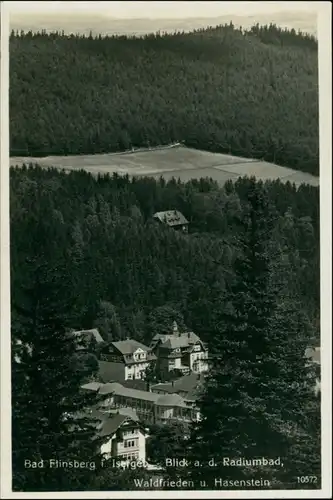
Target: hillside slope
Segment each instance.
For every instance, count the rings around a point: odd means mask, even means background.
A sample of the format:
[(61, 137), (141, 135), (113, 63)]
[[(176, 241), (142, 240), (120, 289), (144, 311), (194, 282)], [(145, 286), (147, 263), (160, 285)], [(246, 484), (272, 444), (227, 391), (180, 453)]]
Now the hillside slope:
[(231, 25), (187, 34), (183, 33), (162, 36), (150, 35), (143, 38), (125, 37), (102, 38), (47, 35), (12, 36), (10, 43), (11, 52), (10, 95), (11, 127), (11, 155), (26, 156), (105, 153), (137, 147), (183, 141), (191, 147), (269, 161), (314, 174), (318, 173), (318, 136), (317, 47), (314, 39), (275, 28), (254, 28), (251, 33), (242, 33)]
[(303, 183), (318, 187), (319, 183), (319, 178), (307, 173), (298, 171), (266, 162), (258, 161), (251, 159), (187, 148), (179, 144), (175, 144), (149, 150), (145, 149), (131, 152), (89, 155), (57, 156), (50, 156), (42, 158), (32, 157), (11, 157), (11, 166), (21, 166), (29, 164), (37, 164), (43, 167), (54, 167), (70, 171), (84, 170), (94, 175), (115, 173), (123, 175), (160, 178), (162, 176), (166, 181), (174, 178), (186, 182), (193, 179), (210, 178), (222, 186), (229, 180), (235, 180), (240, 177), (247, 176), (254, 176), (258, 179), (265, 180), (275, 180), (279, 179), (285, 182), (289, 181), (297, 186)]

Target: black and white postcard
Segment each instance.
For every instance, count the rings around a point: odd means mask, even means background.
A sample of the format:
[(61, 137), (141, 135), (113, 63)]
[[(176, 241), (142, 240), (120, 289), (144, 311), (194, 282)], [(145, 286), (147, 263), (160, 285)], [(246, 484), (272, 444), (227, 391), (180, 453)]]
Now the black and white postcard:
[(3, 498), (243, 498), (331, 497), (331, 131), (331, 2), (126, 2), (5, 2), (1, 3), (1, 478)]

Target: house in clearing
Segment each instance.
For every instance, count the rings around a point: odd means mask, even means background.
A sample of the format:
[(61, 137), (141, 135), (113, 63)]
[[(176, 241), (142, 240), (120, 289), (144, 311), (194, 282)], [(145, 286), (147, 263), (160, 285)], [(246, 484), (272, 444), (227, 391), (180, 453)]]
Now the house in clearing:
[(187, 233), (188, 229), (189, 223), (183, 214), (177, 210), (171, 210), (167, 211), (156, 212), (153, 216), (153, 219), (174, 229)]

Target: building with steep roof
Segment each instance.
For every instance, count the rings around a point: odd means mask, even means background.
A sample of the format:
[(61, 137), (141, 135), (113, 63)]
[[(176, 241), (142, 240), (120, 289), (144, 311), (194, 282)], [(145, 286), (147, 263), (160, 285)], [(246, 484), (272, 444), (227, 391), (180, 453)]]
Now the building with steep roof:
[(124, 380), (142, 379), (146, 369), (152, 360), (155, 360), (155, 356), (151, 349), (138, 341), (131, 339), (127, 339), (122, 341), (112, 342), (107, 346), (107, 352), (101, 353), (101, 361), (103, 361), (115, 363), (115, 369), (123, 370)]
[(163, 211), (157, 212), (153, 215), (153, 219), (174, 229), (179, 230), (183, 232), (188, 232), (188, 228), (189, 222), (180, 211), (176, 210), (169, 210), (167, 211)]
[(144, 391), (128, 388), (116, 383), (108, 383), (99, 385), (85, 384), (81, 389), (87, 391), (93, 391), (99, 394), (102, 398), (100, 405), (104, 412), (124, 408), (130, 408), (135, 411), (141, 421), (149, 423), (165, 423), (171, 420), (177, 420), (186, 422), (190, 422), (199, 419), (199, 412), (193, 400), (183, 397), (178, 394), (159, 394), (155, 392)]
[(174, 370), (179, 370), (182, 374), (187, 374), (191, 372), (200, 373), (204, 372), (208, 370), (208, 350), (205, 345), (195, 333), (191, 331), (185, 332), (180, 332), (177, 323), (174, 321), (172, 333), (164, 335), (158, 334), (154, 336), (150, 346), (157, 359), (157, 363), (161, 372), (168, 372)]
[(89, 350), (97, 344), (100, 344), (104, 342), (104, 340), (96, 327), (95, 329), (82, 330), (76, 331), (71, 331), (70, 334), (76, 339), (77, 343), (77, 350)]
[(124, 408), (112, 410), (107, 409), (103, 408), (95, 408), (88, 410), (88, 414), (96, 421), (96, 430), (99, 437), (102, 438), (101, 453), (105, 459), (119, 459), (123, 462), (132, 461), (137, 461), (146, 462), (146, 445), (147, 431), (140, 422), (136, 412), (129, 408)]
[(197, 374), (193, 372), (191, 373), (171, 382), (165, 383), (159, 383), (151, 386), (151, 391), (158, 394), (177, 394), (183, 397), (188, 401), (195, 401), (198, 397), (200, 393), (203, 386), (204, 381), (204, 377), (203, 373)]

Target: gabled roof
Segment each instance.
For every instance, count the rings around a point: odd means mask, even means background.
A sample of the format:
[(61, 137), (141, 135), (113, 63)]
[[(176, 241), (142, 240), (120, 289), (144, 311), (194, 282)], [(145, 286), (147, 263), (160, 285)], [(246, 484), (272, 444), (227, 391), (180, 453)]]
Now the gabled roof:
[(172, 332), (171, 334), (156, 334), (153, 338), (151, 342), (151, 346), (154, 342), (155, 345), (158, 341), (160, 341), (161, 339), (162, 343), (169, 339), (169, 338), (173, 337), (173, 336)]
[(97, 392), (103, 385), (103, 383), (98, 382), (94, 381), (89, 383), (88, 383), (81, 386), (82, 389), (87, 390), (93, 391)]
[(145, 401), (156, 402), (159, 396), (159, 395), (155, 394), (151, 392), (138, 390), (125, 387), (122, 386), (117, 393), (119, 395), (131, 398), (145, 400)]
[(105, 394), (103, 395), (112, 394), (116, 394), (122, 396), (136, 399), (140, 399), (155, 402), (158, 398), (160, 396), (154, 393), (142, 390), (134, 389), (128, 387), (124, 387), (122, 384), (116, 383), (107, 383), (101, 385), (99, 389), (99, 394)]
[(156, 384), (151, 387), (152, 390), (160, 390), (167, 393), (171, 394), (178, 393), (182, 392), (192, 396), (192, 393), (196, 390), (197, 386), (201, 384), (203, 380), (203, 376), (200, 374), (191, 373), (178, 379), (177, 379), (170, 383), (164, 383)]
[(118, 413), (117, 414), (113, 414), (105, 416), (103, 416), (103, 418), (101, 426), (99, 430), (99, 434), (101, 437), (110, 436), (110, 437), (114, 435), (115, 433), (121, 426), (125, 421), (129, 419), (129, 417), (125, 415)]
[(109, 411), (110, 414), (114, 414), (119, 413), (130, 418), (132, 420), (136, 422), (140, 421), (139, 420), (139, 418), (135, 410), (131, 408), (127, 407), (123, 407), (116, 410), (109, 410)]
[(90, 330), (85, 330), (73, 331), (71, 332), (74, 336), (86, 341), (89, 342), (93, 339), (98, 343), (104, 342), (104, 341), (98, 330), (99, 329), (88, 329)]
[(94, 405), (93, 407), (87, 408), (83, 411), (77, 412), (74, 416), (79, 419), (83, 417), (90, 418), (97, 432), (100, 437), (112, 437), (115, 433), (126, 421), (139, 425), (139, 419), (135, 411), (130, 408), (121, 408), (109, 411), (103, 411), (103, 408), (99, 405)]
[[(107, 383), (105, 384), (101, 384), (98, 390), (98, 393), (103, 395), (114, 394), (121, 396), (151, 402), (158, 405), (177, 406), (181, 406), (186, 407), (186, 404), (184, 398), (177, 394), (172, 394), (162, 395), (152, 392), (133, 389), (125, 387), (118, 383)], [(82, 388), (86, 388), (86, 386), (82, 386)]]
[(141, 343), (133, 339), (126, 339), (128, 340), (113, 342), (111, 343), (115, 348), (116, 349), (123, 355), (133, 354), (139, 348), (145, 351), (149, 351), (149, 347), (148, 347)]
[(156, 212), (153, 216), (153, 218), (160, 220), (160, 222), (167, 224), (169, 226), (186, 225), (189, 223), (182, 213), (177, 210), (170, 210), (166, 211)]
[(182, 333), (174, 336), (170, 336), (170, 338), (163, 343), (161, 345), (162, 348), (170, 349), (183, 348), (191, 346), (196, 343), (201, 342), (199, 337), (193, 332), (188, 332), (186, 333)]

